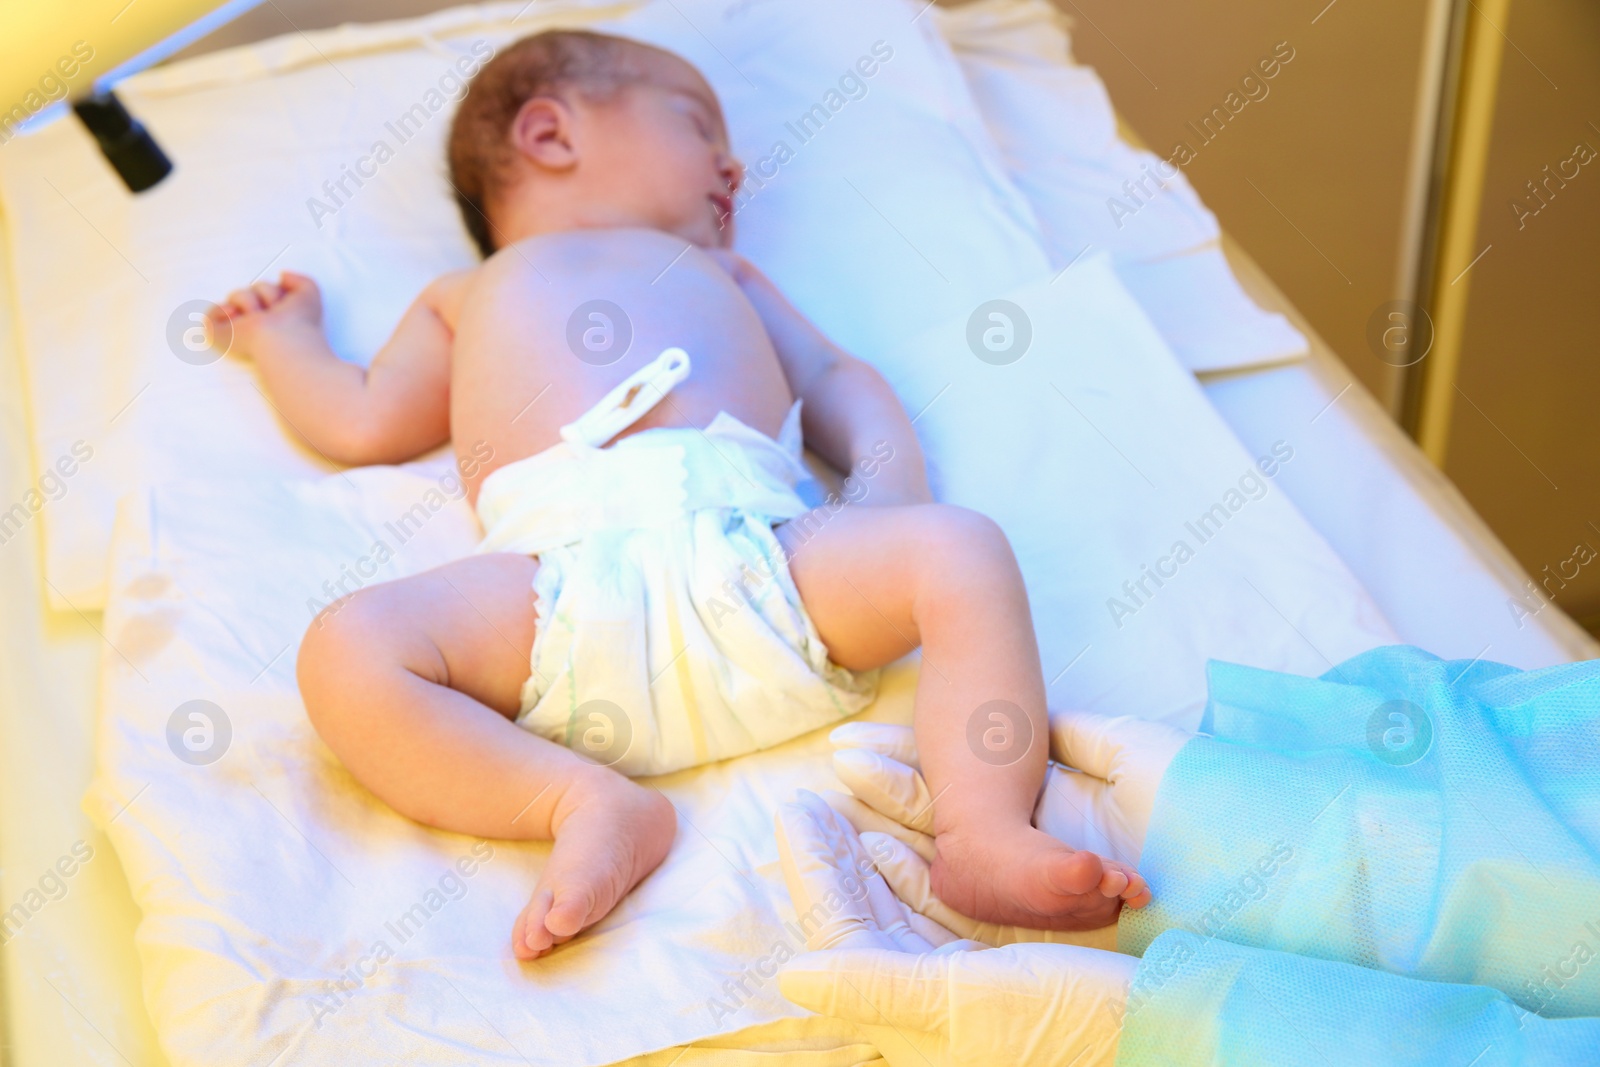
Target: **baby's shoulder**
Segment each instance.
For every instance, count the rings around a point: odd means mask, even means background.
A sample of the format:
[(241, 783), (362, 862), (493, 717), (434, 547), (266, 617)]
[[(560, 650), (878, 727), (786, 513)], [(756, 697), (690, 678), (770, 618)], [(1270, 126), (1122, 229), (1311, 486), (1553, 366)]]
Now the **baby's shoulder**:
[(461, 307), (470, 288), (483, 269), (479, 266), (449, 272), (438, 277), (423, 290), (422, 299), (453, 331), (459, 316)]

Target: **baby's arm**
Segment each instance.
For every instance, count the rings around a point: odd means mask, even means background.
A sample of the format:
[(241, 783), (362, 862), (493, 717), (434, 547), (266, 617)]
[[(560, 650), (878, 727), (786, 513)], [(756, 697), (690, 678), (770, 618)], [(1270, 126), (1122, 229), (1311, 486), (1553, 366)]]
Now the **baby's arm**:
[[(890, 387), (875, 368), (843, 351), (792, 305), (768, 278), (736, 252), (707, 250), (730, 273), (755, 308), (774, 345), (792, 390), (802, 401), (803, 434), (808, 446), (826, 461), (847, 474), (856, 472), (862, 460), (876, 468), (869, 492), (859, 500), (864, 505), (896, 505), (932, 502), (924, 459), (909, 418)], [(885, 463), (884, 444), (893, 451)]]
[(262, 282), (231, 294), (213, 314), (213, 337), (225, 316), (232, 331), (233, 346), (258, 363), (269, 396), (278, 413), (320, 453), (338, 463), (353, 465), (400, 462), (420, 454), (449, 439), (450, 356), (456, 310), (469, 275), (466, 271), (443, 276), (424, 289), (403, 316), (390, 339), (365, 369), (337, 358), (323, 332), (321, 295), (313, 279), (302, 275), (284, 271), (280, 283)]

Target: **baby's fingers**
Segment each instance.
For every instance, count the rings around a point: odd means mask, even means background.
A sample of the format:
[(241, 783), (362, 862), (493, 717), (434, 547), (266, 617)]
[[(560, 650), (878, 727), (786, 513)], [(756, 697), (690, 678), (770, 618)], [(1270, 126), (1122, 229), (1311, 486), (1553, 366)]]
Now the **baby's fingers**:
[(258, 281), (252, 286), (252, 290), (257, 294), (264, 308), (270, 308), (281, 300), (284, 295), (284, 289), (276, 283), (265, 281)]
[(263, 306), (260, 298), (253, 288), (232, 291), (224, 300), (221, 306), (230, 316), (239, 316), (251, 314), (263, 310)]
[(316, 282), (309, 276), (292, 271), (285, 270), (280, 273), (280, 284), (283, 290), (287, 293), (309, 288), (316, 289)]

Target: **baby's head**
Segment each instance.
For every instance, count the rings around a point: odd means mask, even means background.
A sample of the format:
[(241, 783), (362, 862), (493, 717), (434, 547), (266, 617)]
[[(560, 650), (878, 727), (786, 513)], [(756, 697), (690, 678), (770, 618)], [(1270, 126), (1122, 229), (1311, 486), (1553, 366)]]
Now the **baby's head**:
[(475, 76), (455, 116), (449, 139), (449, 167), (465, 225), (485, 257), (507, 244), (538, 233), (597, 227), (644, 227), (670, 232), (703, 247), (731, 246), (733, 197), (742, 178), (742, 166), (730, 155), (722, 112), (713, 90), (690, 64), (669, 52), (625, 39), (585, 31), (552, 31), (525, 38), (499, 53)]

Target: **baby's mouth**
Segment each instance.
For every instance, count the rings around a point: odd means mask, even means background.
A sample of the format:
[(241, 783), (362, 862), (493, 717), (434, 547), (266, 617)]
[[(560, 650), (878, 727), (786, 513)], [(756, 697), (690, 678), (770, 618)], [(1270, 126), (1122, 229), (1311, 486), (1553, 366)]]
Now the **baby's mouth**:
[(729, 196), (711, 193), (708, 198), (713, 207), (719, 229), (725, 228), (731, 219), (733, 212), (733, 199)]

